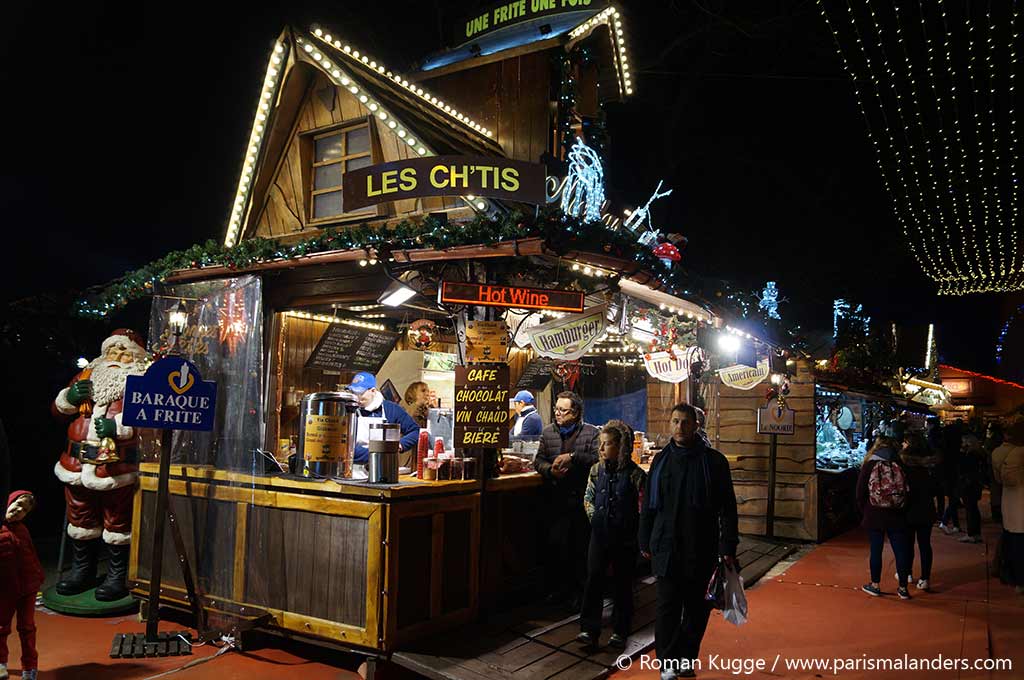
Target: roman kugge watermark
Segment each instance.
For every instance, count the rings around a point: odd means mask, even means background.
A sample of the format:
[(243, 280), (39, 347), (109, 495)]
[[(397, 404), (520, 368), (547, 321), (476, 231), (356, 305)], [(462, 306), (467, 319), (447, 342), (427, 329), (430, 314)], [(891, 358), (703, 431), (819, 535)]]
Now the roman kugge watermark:
[(871, 657), (866, 654), (856, 657), (785, 657), (781, 653), (771, 657), (743, 657), (720, 654), (709, 654), (692, 661), (671, 659), (661, 660), (650, 654), (642, 654), (634, 658), (625, 654), (616, 658), (615, 667), (620, 670), (628, 670), (636, 664), (639, 670), (654, 671), (672, 670), (678, 672), (687, 670), (715, 672), (738, 676), (747, 676), (759, 673), (782, 675), (792, 674), (823, 673), (838, 676), (845, 672), (910, 671), (975, 671), (996, 672), (1013, 670), (1012, 658), (979, 658), (975, 659), (951, 657), (940, 654), (932, 658), (914, 657), (907, 654), (894, 657)]

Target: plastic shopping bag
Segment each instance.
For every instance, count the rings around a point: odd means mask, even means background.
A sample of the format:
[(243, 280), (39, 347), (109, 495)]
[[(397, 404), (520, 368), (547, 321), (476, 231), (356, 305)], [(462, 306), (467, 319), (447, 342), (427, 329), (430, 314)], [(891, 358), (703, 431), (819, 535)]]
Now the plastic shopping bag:
[(736, 570), (726, 565), (719, 565), (725, 572), (724, 598), (726, 603), (726, 607), (721, 607), (725, 620), (738, 626), (748, 622), (748, 608), (743, 586), (743, 578)]

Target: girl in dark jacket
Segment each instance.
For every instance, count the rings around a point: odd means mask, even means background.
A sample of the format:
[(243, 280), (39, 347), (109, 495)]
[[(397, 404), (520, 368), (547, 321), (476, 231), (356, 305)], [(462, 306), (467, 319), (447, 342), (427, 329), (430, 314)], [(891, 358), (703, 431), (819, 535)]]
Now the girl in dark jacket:
[(646, 473), (630, 458), (633, 436), (631, 428), (620, 420), (611, 420), (601, 429), (599, 446), (600, 460), (591, 467), (584, 497), (584, 508), (591, 524), (591, 533), (588, 552), (588, 572), (582, 603), (578, 641), (588, 646), (596, 645), (600, 633), (606, 571), (611, 565), (614, 585), (613, 633), (608, 644), (615, 649), (624, 649), (631, 630), (633, 609), (633, 580), (638, 553), (637, 534)]
[(921, 568), (917, 589), (928, 591), (933, 557), (931, 542), (931, 532), (937, 516), (934, 499), (940, 489), (935, 482), (936, 474), (934, 468), (942, 463), (940, 456), (933, 455), (921, 434), (908, 432), (904, 437), (900, 457), (906, 476), (909, 489), (905, 518), (908, 530), (908, 580), (913, 568), (915, 539), (920, 554)]
[(862, 515), (861, 526), (867, 530), (870, 538), (870, 568), (871, 582), (861, 587), (864, 592), (876, 597), (882, 594), (879, 587), (882, 565), (882, 553), (886, 535), (895, 556), (899, 586), (897, 593), (901, 599), (911, 599), (906, 585), (909, 577), (908, 549), (909, 541), (904, 507), (879, 507), (871, 503), (869, 489), (872, 473), (878, 465), (894, 465), (901, 473), (903, 469), (896, 461), (896, 450), (901, 444), (902, 434), (891, 424), (885, 424), (868, 454), (867, 459), (861, 468), (857, 486), (857, 502)]

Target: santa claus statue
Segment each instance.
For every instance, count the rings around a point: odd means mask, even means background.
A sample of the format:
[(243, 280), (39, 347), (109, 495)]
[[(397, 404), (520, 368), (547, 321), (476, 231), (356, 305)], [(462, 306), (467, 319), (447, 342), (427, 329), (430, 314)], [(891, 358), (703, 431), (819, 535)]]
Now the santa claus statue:
[(96, 600), (115, 601), (128, 595), (126, 582), (131, 534), (132, 502), (138, 467), (137, 434), (121, 422), (126, 376), (143, 374), (150, 362), (142, 337), (129, 329), (118, 329), (102, 343), (102, 354), (75, 376), (67, 388), (60, 391), (53, 404), (55, 414), (68, 422), (67, 446), (55, 467), (55, 474), (65, 485), (69, 537), (72, 545), (72, 566), (70, 574), (55, 586), (60, 595), (75, 595), (95, 586), (98, 551), (102, 540), (109, 552), (109, 565), (106, 578), (95, 590)]

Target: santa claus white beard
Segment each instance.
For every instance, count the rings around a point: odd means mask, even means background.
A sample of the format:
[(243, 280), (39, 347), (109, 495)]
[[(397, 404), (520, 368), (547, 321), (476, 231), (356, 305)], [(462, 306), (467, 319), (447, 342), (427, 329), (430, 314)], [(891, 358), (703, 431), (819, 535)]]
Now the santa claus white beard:
[(123, 397), (126, 378), (131, 375), (142, 375), (145, 371), (140, 362), (123, 363), (107, 360), (101, 357), (90, 364), (92, 371), (90, 379), (93, 383), (93, 401), (98, 406), (105, 406)]

